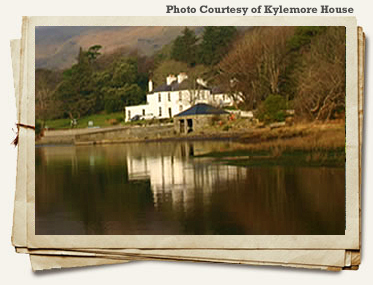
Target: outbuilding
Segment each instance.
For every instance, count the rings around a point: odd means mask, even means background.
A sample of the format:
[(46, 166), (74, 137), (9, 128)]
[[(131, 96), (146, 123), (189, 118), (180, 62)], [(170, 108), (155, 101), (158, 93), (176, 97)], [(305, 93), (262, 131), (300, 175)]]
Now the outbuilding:
[(206, 126), (212, 125), (215, 122), (223, 121), (227, 121), (230, 114), (223, 110), (207, 104), (203, 103), (199, 103), (178, 114), (174, 118), (174, 125), (176, 133), (187, 134), (196, 131), (201, 131), (206, 128)]

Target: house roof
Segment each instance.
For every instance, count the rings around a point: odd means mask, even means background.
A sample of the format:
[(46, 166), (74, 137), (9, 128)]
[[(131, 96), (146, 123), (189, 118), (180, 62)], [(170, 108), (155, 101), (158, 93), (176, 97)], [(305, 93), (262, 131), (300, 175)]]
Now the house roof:
[(214, 115), (225, 114), (229, 114), (229, 113), (223, 110), (207, 104), (203, 103), (199, 103), (176, 115), (174, 116), (177, 117), (195, 115)]
[[(179, 83), (176, 81), (172, 82), (170, 85), (164, 84), (159, 86), (153, 90), (153, 93), (159, 92), (170, 91), (174, 91), (187, 90), (191, 89), (190, 81), (187, 79), (186, 79)], [(196, 85), (197, 89), (202, 90), (209, 90), (209, 88), (200, 84), (196, 83)]]

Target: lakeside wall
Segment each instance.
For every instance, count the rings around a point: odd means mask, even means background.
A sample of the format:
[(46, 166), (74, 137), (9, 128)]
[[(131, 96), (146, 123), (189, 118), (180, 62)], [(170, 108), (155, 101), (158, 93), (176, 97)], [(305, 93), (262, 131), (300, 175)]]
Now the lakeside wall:
[(75, 135), (75, 145), (83, 144), (98, 143), (123, 142), (129, 142), (141, 140), (154, 139), (158, 139), (173, 135), (174, 133), (174, 129), (173, 124), (169, 124), (165, 125), (138, 126), (125, 127), (108, 130), (98, 130), (95, 132)]
[(55, 144), (77, 144), (75, 145), (84, 144), (102, 143), (119, 142), (128, 142), (140, 140), (154, 139), (158, 139), (174, 135), (174, 128), (173, 124), (169, 124), (165, 125), (137, 126), (110, 127), (108, 128), (91, 128), (79, 129), (57, 130), (53, 130), (45, 131), (43, 136), (40, 140), (36, 141), (36, 145)]
[(72, 144), (74, 143), (75, 135), (80, 134), (87, 133), (93, 130), (91, 129), (85, 128), (87, 129), (77, 129), (55, 130), (44, 130), (43, 135), (41, 138), (36, 141), (36, 144)]

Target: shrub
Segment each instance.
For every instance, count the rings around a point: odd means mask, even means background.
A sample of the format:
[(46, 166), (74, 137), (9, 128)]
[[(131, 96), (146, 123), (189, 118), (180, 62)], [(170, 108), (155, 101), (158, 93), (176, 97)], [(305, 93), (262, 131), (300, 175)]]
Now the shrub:
[(277, 122), (284, 121), (286, 117), (286, 100), (280, 95), (269, 95), (264, 102), (262, 102), (258, 109), (257, 116), (259, 120), (267, 122)]

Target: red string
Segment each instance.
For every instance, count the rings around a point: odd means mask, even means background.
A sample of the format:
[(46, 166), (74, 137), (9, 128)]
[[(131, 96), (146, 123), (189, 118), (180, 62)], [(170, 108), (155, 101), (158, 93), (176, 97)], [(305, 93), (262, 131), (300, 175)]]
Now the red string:
[(17, 146), (19, 141), (19, 128), (21, 127), (29, 129), (31, 129), (35, 130), (35, 126), (28, 125), (20, 123), (17, 123), (16, 126), (17, 126), (17, 130), (15, 139), (13, 140), (11, 144), (14, 144), (12, 145)]

